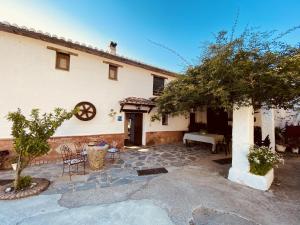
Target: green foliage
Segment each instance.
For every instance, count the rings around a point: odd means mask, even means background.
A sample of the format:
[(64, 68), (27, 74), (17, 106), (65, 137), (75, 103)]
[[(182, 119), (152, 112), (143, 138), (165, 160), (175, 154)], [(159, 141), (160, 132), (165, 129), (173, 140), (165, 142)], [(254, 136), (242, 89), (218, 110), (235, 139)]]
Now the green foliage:
[(70, 119), (73, 115), (75, 111), (68, 112), (60, 108), (56, 108), (53, 113), (45, 113), (41, 115), (38, 109), (32, 109), (29, 120), (23, 115), (20, 109), (15, 112), (8, 113), (7, 119), (12, 122), (12, 131), (11, 133), (14, 138), (14, 149), (16, 153), (18, 160), (18, 164), (16, 174), (15, 186), (17, 186), (20, 175), (23, 169), (35, 158), (44, 155), (51, 149), (47, 141), (50, 137), (54, 135), (55, 131), (61, 126), (64, 121)]
[(234, 39), (229, 38), (227, 32), (220, 32), (217, 36), (215, 42), (208, 44), (201, 58), (200, 64), (188, 68), (185, 75), (176, 80), (169, 83), (162, 94), (157, 100), (157, 104), (159, 113), (183, 114), (202, 105), (208, 105), (213, 108), (222, 107), (231, 110), (234, 106), (238, 107), (251, 105), (258, 109), (263, 105), (267, 107), (292, 108), (300, 99), (300, 51), (299, 47), (293, 47), (278, 41), (272, 32), (256, 32), (246, 29), (244, 33)]
[(20, 176), (19, 182), (18, 182), (16, 190), (20, 190), (23, 189), (30, 187), (30, 186), (32, 182), (32, 178), (29, 176), (22, 176), (21, 178)]
[(161, 119), (160, 115), (156, 114), (155, 114), (151, 116), (150, 120), (151, 122), (160, 121)]
[(59, 108), (55, 108), (54, 113), (45, 113), (41, 115), (40, 114), (38, 109), (33, 109), (30, 115), (30, 119), (27, 119), (22, 113), (20, 109), (15, 112), (10, 112), (7, 117), (9, 121), (13, 122), (12, 131), (12, 135), (14, 138), (14, 148), (18, 154), (22, 153), (22, 156), (27, 157), (35, 157), (40, 156), (48, 152), (50, 147), (46, 141), (52, 136), (53, 136), (58, 127), (60, 127), (64, 121), (69, 119), (73, 116), (73, 112), (67, 112), (64, 110)]
[(248, 160), (250, 164), (250, 172), (254, 174), (263, 176), (272, 168), (276, 165), (283, 160), (276, 152), (272, 152), (268, 147), (264, 146), (258, 147), (259, 146), (254, 146), (250, 148), (250, 151), (248, 155)]

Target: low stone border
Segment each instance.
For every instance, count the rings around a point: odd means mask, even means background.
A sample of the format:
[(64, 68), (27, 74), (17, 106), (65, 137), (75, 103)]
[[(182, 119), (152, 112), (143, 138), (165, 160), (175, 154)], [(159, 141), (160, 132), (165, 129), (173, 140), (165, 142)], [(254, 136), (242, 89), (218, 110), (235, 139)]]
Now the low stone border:
[(50, 181), (46, 179), (42, 178), (33, 178), (32, 182), (34, 182), (38, 184), (32, 188), (27, 189), (15, 192), (11, 192), (7, 193), (5, 191), (6, 188), (11, 187), (11, 183), (6, 185), (0, 186), (0, 200), (10, 200), (23, 198), (31, 196), (36, 195), (42, 192), (48, 188), (50, 184)]

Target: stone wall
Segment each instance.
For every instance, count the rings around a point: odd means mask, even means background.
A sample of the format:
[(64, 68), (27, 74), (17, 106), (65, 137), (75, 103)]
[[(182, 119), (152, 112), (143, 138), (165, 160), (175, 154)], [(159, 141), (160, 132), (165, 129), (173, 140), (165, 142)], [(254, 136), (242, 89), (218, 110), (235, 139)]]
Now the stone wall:
[[(51, 147), (51, 149), (47, 155), (38, 158), (33, 162), (31, 163), (36, 164), (41, 164), (51, 162), (55, 162), (61, 160), (60, 149), (60, 145), (62, 144), (69, 143), (71, 148), (72, 148), (76, 147), (72, 144), (75, 143), (84, 143), (105, 141), (111, 144), (114, 140), (118, 143), (118, 147), (122, 149), (124, 146), (124, 134), (120, 133), (121, 134), (108, 134), (98, 135), (78, 136), (74, 136), (54, 137), (48, 140)], [(11, 156), (12, 158), (14, 154), (13, 149), (12, 139), (0, 139), (0, 150), (9, 150)]]
[(150, 145), (167, 144), (179, 142), (182, 142), (184, 133), (184, 131), (161, 131), (157, 132), (146, 132), (146, 145)]

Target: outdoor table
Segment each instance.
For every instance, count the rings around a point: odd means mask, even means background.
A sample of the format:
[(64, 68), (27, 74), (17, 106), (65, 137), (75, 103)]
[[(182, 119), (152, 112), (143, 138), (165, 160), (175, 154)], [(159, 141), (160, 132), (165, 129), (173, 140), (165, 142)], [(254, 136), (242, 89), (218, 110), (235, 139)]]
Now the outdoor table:
[(118, 156), (119, 159), (120, 157), (120, 150), (116, 148), (111, 148), (107, 150), (108, 156), (113, 162), (116, 158)]
[(104, 146), (88, 146), (87, 149), (87, 156), (89, 165), (92, 170), (98, 170), (103, 168), (104, 164), (104, 162), (107, 151), (109, 147), (110, 146), (106, 145)]
[(223, 142), (224, 138), (224, 135), (216, 134), (203, 133), (197, 132), (194, 132), (190, 133), (185, 133), (183, 139), (184, 144), (187, 144), (189, 140), (190, 141), (195, 141), (209, 143), (213, 145), (212, 148), (212, 152), (215, 152), (216, 150), (216, 144), (220, 142)]

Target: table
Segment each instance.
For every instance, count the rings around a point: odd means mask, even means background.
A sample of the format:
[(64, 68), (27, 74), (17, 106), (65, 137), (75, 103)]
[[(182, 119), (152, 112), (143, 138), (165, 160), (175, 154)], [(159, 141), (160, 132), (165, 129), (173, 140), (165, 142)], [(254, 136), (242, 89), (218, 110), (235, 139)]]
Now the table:
[(212, 152), (215, 152), (216, 150), (216, 144), (220, 142), (223, 142), (224, 138), (224, 135), (216, 134), (212, 134), (206, 133), (206, 134), (198, 132), (193, 132), (189, 133), (185, 133), (183, 139), (184, 144), (187, 144), (189, 140), (191, 141), (195, 141), (209, 143), (213, 145), (212, 148)]
[(111, 148), (107, 150), (107, 153), (110, 159), (113, 161), (116, 159), (117, 155), (118, 155), (119, 160), (120, 158), (120, 153), (119, 149), (115, 148)]

